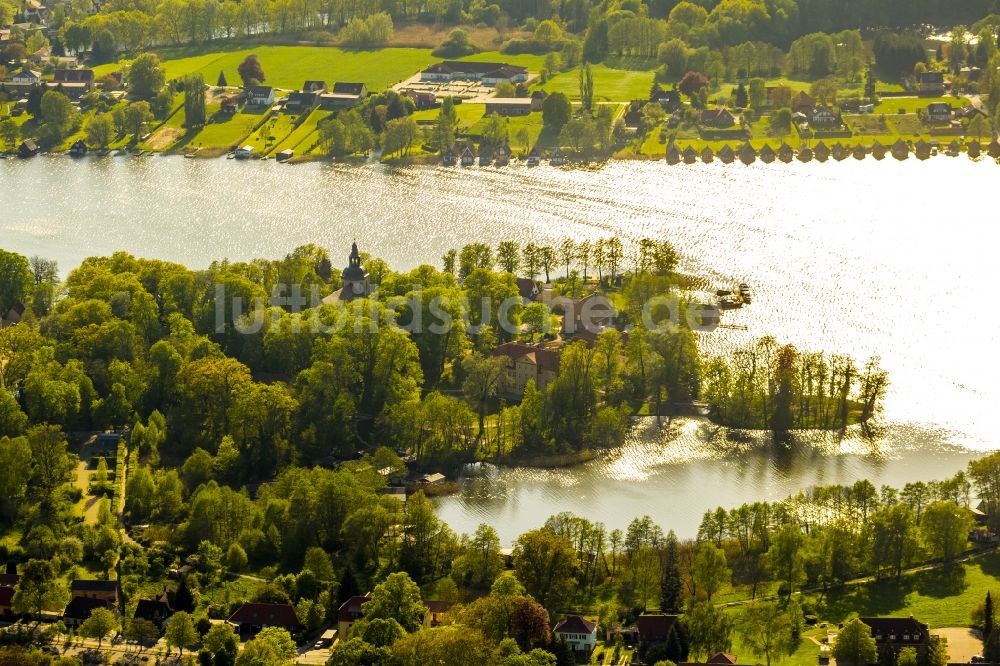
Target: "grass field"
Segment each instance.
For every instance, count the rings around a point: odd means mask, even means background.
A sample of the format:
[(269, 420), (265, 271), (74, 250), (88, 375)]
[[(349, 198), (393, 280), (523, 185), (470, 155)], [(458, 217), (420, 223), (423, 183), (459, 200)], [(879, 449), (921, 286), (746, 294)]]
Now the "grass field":
[(259, 112), (250, 112), (242, 111), (235, 114), (230, 118), (219, 115), (211, 117), (209, 121), (199, 133), (190, 139), (187, 145), (193, 148), (214, 148), (234, 146), (253, 131), (255, 126), (271, 111), (264, 110)]
[(329, 112), (316, 109), (296, 128), (279, 141), (272, 152), (276, 153), (286, 149), (292, 149), (298, 156), (308, 153), (314, 146), (318, 138), (315, 134), (318, 124), (330, 115)]
[[(603, 63), (592, 65), (594, 97), (595, 101), (629, 101), (635, 99), (647, 99), (654, 80), (655, 62), (647, 59), (630, 58), (632, 59), (610, 59)], [(575, 69), (558, 74), (540, 87), (548, 92), (562, 92), (572, 100), (580, 100), (579, 71)]]
[[(176, 49), (165, 49), (158, 51), (168, 79), (178, 78), (192, 73), (201, 73), (209, 85), (216, 85), (220, 71), (224, 71), (228, 84), (240, 85), (237, 67), (248, 54), (256, 54), (259, 58), (266, 76), (265, 83), (284, 89), (299, 89), (306, 80), (313, 79), (324, 80), (329, 84), (336, 81), (363, 81), (370, 89), (379, 90), (402, 80), (435, 61), (429, 50), (408, 48), (365, 50), (345, 50), (333, 47), (260, 45), (232, 51), (210, 51), (203, 47)], [(120, 68), (117, 64), (99, 66), (95, 71), (97, 78)]]

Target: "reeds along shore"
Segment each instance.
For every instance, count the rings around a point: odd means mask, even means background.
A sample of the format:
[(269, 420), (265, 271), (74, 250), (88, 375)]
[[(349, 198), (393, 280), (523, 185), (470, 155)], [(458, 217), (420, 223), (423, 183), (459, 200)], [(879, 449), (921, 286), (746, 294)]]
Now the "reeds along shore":
[(877, 141), (868, 146), (860, 145), (846, 146), (838, 141), (828, 145), (822, 139), (811, 145), (803, 143), (797, 151), (784, 142), (776, 148), (769, 143), (756, 150), (748, 141), (734, 146), (727, 144), (715, 151), (709, 146), (703, 146), (699, 151), (691, 143), (682, 149), (672, 140), (666, 148), (666, 160), (669, 165), (692, 164), (698, 161), (709, 164), (716, 159), (727, 164), (739, 161), (745, 164), (750, 164), (758, 160), (768, 164), (778, 161), (788, 163), (797, 160), (803, 162), (817, 161), (826, 162), (831, 159), (841, 161), (848, 159), (863, 160), (869, 155), (878, 161), (890, 156), (901, 161), (912, 155), (922, 161), (936, 155), (942, 154), (954, 157), (964, 152), (975, 160), (985, 155), (1000, 160), (1000, 141), (993, 139), (984, 149), (981, 143), (975, 139), (963, 144), (956, 139), (946, 144), (920, 139), (914, 143), (900, 139), (889, 146)]

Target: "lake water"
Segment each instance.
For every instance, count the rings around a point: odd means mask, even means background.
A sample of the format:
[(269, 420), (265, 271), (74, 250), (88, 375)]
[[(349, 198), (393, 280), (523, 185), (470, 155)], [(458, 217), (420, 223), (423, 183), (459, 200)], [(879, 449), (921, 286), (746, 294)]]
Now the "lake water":
[(481, 520), (494, 524), (506, 542), (558, 511), (573, 511), (618, 528), (645, 512), (683, 536), (693, 536), (704, 509), (762, 498), (778, 499), (809, 485), (869, 479), (876, 485), (947, 476), (996, 445), (1000, 424), (997, 246), (999, 217), (991, 197), (1000, 178), (1000, 166), (967, 158), (844, 163), (667, 166), (663, 163), (620, 162), (592, 171), (540, 168), (473, 169), (357, 167), (154, 157), (74, 161), (60, 156), (0, 161), (0, 247), (57, 258), (64, 273), (85, 257), (118, 249), (201, 267), (218, 258), (276, 257), (307, 241), (320, 244), (345, 261), (351, 240), (400, 269), (438, 261), (446, 249), (474, 241), (583, 239), (619, 233), (627, 242), (644, 236), (669, 239), (680, 250), (684, 270), (710, 278), (715, 289), (746, 280), (756, 292), (752, 306), (726, 315), (726, 323), (748, 327), (704, 334), (709, 352), (768, 334), (803, 348), (848, 353), (860, 361), (877, 354), (893, 380), (885, 406), (885, 435), (875, 442), (821, 438), (788, 451), (771, 452), (764, 443), (735, 445), (706, 423), (688, 419), (663, 430), (641, 419), (623, 447), (577, 468), (552, 471), (486, 468), (457, 494), (437, 501), (439, 512), (458, 531), (472, 531)]

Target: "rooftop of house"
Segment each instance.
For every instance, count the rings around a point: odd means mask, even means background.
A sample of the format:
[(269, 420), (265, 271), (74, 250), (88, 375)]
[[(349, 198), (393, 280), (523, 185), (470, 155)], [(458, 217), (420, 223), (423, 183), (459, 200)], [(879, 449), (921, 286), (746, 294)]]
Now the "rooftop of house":
[(358, 96), (362, 95), (365, 89), (365, 84), (357, 82), (336, 82), (333, 87), (332, 92), (333, 94)]
[(10, 607), (15, 591), (13, 587), (2, 586), (4, 587), (0, 587), (0, 607)]
[(508, 342), (497, 347), (491, 354), (494, 357), (506, 356), (515, 362), (519, 360), (524, 359), (538, 366), (540, 371), (550, 371), (558, 373), (561, 354), (557, 351), (515, 342)]
[(283, 627), (296, 627), (301, 626), (294, 607), (288, 604), (245, 603), (237, 611), (232, 614), (228, 620), (230, 624), (243, 625), (241, 624), (274, 626)]
[(173, 610), (165, 595), (161, 595), (154, 599), (140, 599), (137, 604), (134, 614), (134, 618), (152, 621), (172, 614)]
[(720, 664), (735, 665), (737, 661), (736, 655), (720, 652), (710, 656), (706, 659), (706, 663), (713, 664)]
[(54, 82), (65, 83), (75, 82), (92, 83), (94, 80), (94, 72), (90, 69), (57, 69), (54, 74)]
[(430, 73), (448, 73), (475, 74), (483, 76), (487, 76), (492, 74), (513, 75), (527, 73), (527, 67), (511, 65), (506, 63), (484, 62), (450, 61), (445, 61), (432, 65), (423, 71)]
[(16, 586), (19, 579), (19, 575), (12, 573), (0, 573), (0, 586), (12, 587)]
[(90, 617), (92, 611), (98, 608), (109, 608), (109, 602), (99, 599), (84, 597), (75, 597), (71, 599), (64, 612), (64, 617), (73, 620), (85, 620)]
[(554, 633), (573, 634), (589, 634), (595, 631), (597, 623), (586, 620), (573, 614), (557, 624), (554, 629)]
[(944, 79), (943, 73), (939, 71), (928, 71), (920, 73), (919, 78), (920, 83), (943, 83)]
[(871, 627), (873, 637), (889, 639), (894, 635), (896, 640), (903, 640), (903, 636), (910, 636), (912, 640), (922, 640), (928, 637), (928, 626), (912, 617), (866, 618), (860, 618), (861, 622)]
[(271, 86), (252, 86), (247, 89), (249, 94), (255, 97), (264, 96), (268, 96), (272, 94), (274, 90)]
[(351, 597), (341, 604), (338, 610), (338, 621), (353, 621), (359, 618), (363, 615), (362, 609), (362, 605), (371, 599), (371, 593), (368, 592), (363, 595), (356, 595)]
[(640, 636), (640, 640), (647, 642), (666, 641), (677, 620), (677, 616), (673, 615), (655, 614), (645, 614), (637, 617), (635, 624)]
[(117, 580), (94, 580), (79, 579), (71, 581), (71, 592), (117, 592), (119, 583)]
[(486, 99), (486, 105), (519, 106), (530, 106), (532, 99), (528, 97), (492, 97)]
[(932, 103), (927, 105), (926, 109), (928, 113), (936, 114), (941, 113), (951, 113), (952, 108), (950, 104), (946, 103)]

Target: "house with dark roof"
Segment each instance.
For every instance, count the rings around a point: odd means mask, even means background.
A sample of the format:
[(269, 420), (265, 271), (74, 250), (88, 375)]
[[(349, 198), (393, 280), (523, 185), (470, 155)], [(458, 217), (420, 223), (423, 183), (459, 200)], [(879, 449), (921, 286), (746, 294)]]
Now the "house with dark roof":
[(672, 635), (676, 630), (677, 616), (673, 615), (657, 614), (644, 614), (637, 617), (635, 624), (640, 643), (664, 643), (669, 641)]
[(879, 649), (890, 648), (896, 651), (906, 647), (920, 648), (928, 646), (930, 641), (930, 635), (927, 625), (918, 621), (911, 616), (904, 618), (900, 617), (878, 618), (859, 618), (861, 622), (871, 627), (871, 635)]
[(70, 587), (71, 597), (78, 598), (99, 599), (116, 606), (120, 601), (120, 588), (118, 580), (90, 580), (78, 579), (72, 581)]
[(803, 91), (800, 91), (798, 95), (794, 96), (791, 103), (792, 112), (811, 113), (816, 105), (815, 99)]
[(502, 371), (497, 382), (497, 395), (517, 402), (523, 397), (525, 388), (529, 381), (534, 381), (537, 389), (543, 392), (558, 376), (561, 355), (559, 351), (513, 342), (499, 345), (490, 355), (502, 361)]
[(244, 604), (230, 616), (227, 622), (236, 627), (240, 635), (255, 634), (266, 627), (275, 627), (285, 629), (292, 635), (302, 630), (302, 625), (293, 606), (286, 604), (254, 603), (249, 602)]
[(312, 92), (317, 92), (322, 93), (327, 91), (327, 86), (325, 82), (316, 80), (306, 80), (302, 88), (303, 91)]
[(84, 85), (86, 91), (90, 91), (94, 86), (94, 71), (91, 69), (56, 69), (54, 75), (54, 82), (66, 84), (69, 83), (79, 83)]
[(422, 71), (420, 75), (421, 80), (430, 81), (474, 80), (488, 86), (494, 86), (501, 82), (518, 83), (528, 82), (528, 71), (526, 67), (512, 65), (505, 63), (454, 61), (445, 61), (431, 66)]
[(337, 620), (338, 624), (338, 635), (340, 639), (345, 641), (349, 639), (351, 629), (356, 622), (363, 617), (362, 605), (371, 599), (371, 593), (369, 592), (363, 595), (356, 595), (349, 598), (338, 608)]
[(526, 304), (537, 299), (540, 294), (539, 283), (533, 280), (526, 278), (517, 278), (516, 281), (519, 292), (524, 304)]
[(310, 111), (319, 104), (320, 91), (304, 91), (292, 91), (285, 100), (285, 110), (291, 112), (297, 113)]
[(104, 599), (88, 597), (73, 597), (64, 611), (63, 616), (63, 622), (68, 627), (73, 627), (78, 626), (88, 619), (95, 609), (102, 608), (110, 610), (114, 610), (114, 605), (110, 602)]
[(492, 97), (486, 99), (485, 111), (485, 115), (494, 114), (504, 116), (522, 116), (530, 114), (534, 106), (533, 100), (528, 97), (516, 97), (510, 98)]
[(168, 594), (162, 594), (152, 599), (140, 599), (137, 604), (133, 617), (136, 619), (144, 619), (161, 628), (174, 612)]
[(361, 103), (367, 96), (367, 88), (364, 83), (356, 82), (336, 82), (331, 90), (320, 95), (320, 106), (325, 109), (344, 108), (351, 108)]
[(16, 85), (27, 86), (36, 85), (41, 82), (41, 73), (26, 66), (19, 71), (11, 76), (11, 82)]
[(572, 615), (555, 625), (553, 632), (557, 639), (563, 639), (577, 653), (588, 655), (595, 649), (597, 638), (597, 623), (583, 619), (579, 616)]
[(924, 117), (926, 122), (934, 124), (941, 124), (950, 123), (952, 119), (952, 108), (950, 104), (946, 103), (933, 103), (926, 105)]
[(432, 108), (437, 104), (437, 97), (433, 92), (417, 90), (408, 88), (402, 91), (402, 95), (412, 100), (417, 110), (422, 110)]
[(812, 111), (810, 118), (810, 124), (815, 127), (829, 128), (839, 124), (839, 117), (832, 107), (820, 105), (815, 107)]
[(609, 299), (602, 294), (595, 292), (581, 299), (570, 299), (566, 298), (558, 299), (557, 305), (563, 312), (562, 330), (565, 335), (572, 335), (584, 331), (588, 331), (595, 334), (614, 323), (617, 311)]
[(27, 158), (32, 157), (38, 154), (40, 150), (39, 146), (31, 139), (24, 139), (20, 145), (18, 151), (18, 156), (21, 158)]
[(682, 102), (680, 94), (676, 89), (663, 89), (657, 88), (651, 93), (649, 101), (660, 104), (667, 113), (674, 113), (682, 107)]
[(736, 118), (729, 110), (724, 107), (716, 107), (718, 108), (706, 109), (701, 112), (699, 120), (701, 124), (707, 127), (718, 129), (724, 129), (732, 127), (736, 124)]
[(944, 74), (939, 71), (928, 71), (918, 74), (917, 79), (917, 84), (918, 90), (921, 94), (934, 95), (941, 95), (944, 91), (945, 87)]

